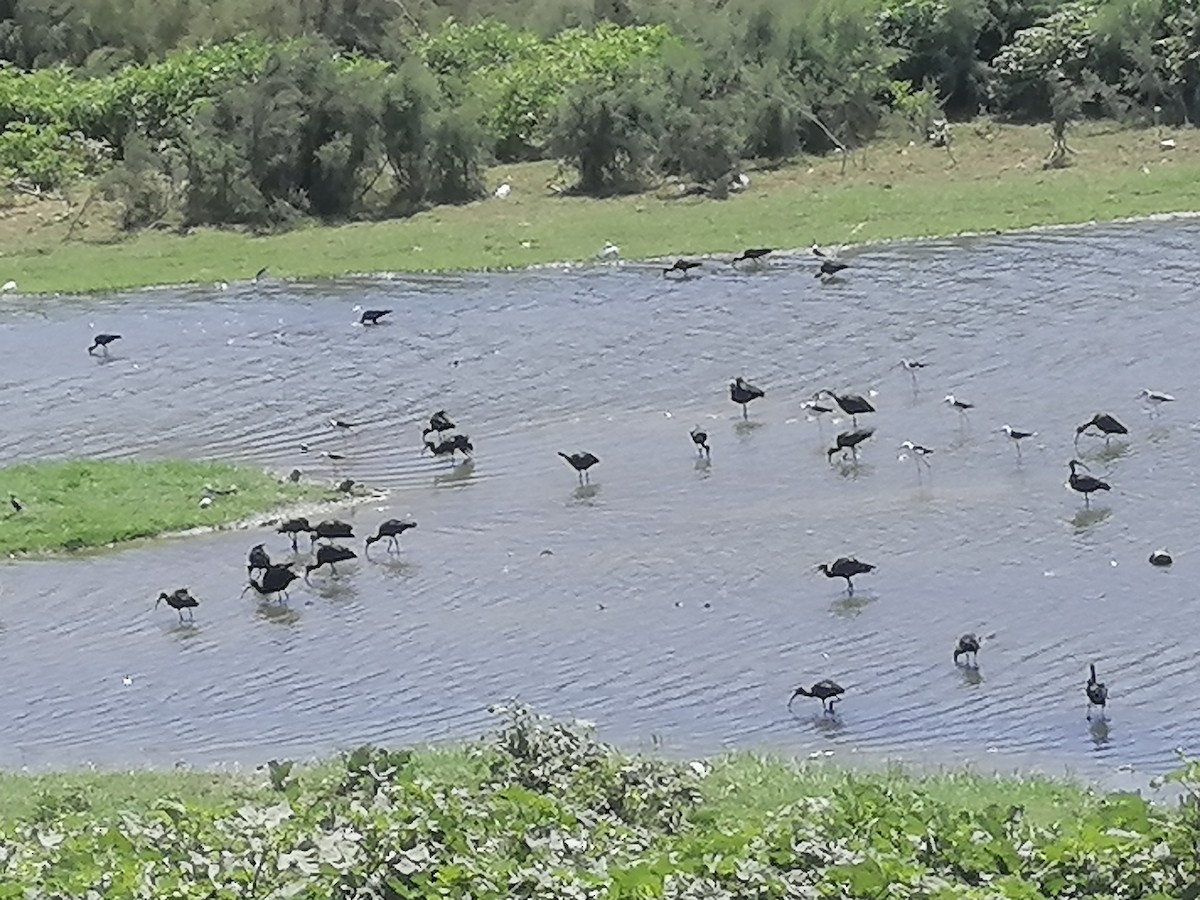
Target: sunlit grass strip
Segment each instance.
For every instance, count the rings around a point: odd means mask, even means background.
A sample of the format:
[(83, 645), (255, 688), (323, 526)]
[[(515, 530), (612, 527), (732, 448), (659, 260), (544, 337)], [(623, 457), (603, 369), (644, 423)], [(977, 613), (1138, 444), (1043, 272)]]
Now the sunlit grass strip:
[[(317, 488), (282, 482), (260, 469), (226, 463), (183, 461), (116, 461), (82, 460), (15, 465), (0, 470), (0, 553), (83, 550), (198, 527), (228, 524), (257, 513), (322, 495)], [(15, 511), (8, 499), (15, 496), (23, 509)], [(207, 492), (212, 503), (200, 505)]]
[(1108, 123), (1080, 126), (1071, 136), (1074, 166), (1044, 172), (1040, 166), (1050, 146), (1046, 128), (973, 123), (955, 127), (954, 164), (943, 150), (909, 142), (912, 134), (886, 136), (867, 148), (845, 172), (836, 158), (813, 159), (771, 170), (752, 170), (750, 189), (727, 200), (673, 199), (654, 193), (600, 200), (557, 196), (546, 185), (556, 177), (553, 162), (498, 167), (488, 174), (491, 187), (509, 182), (512, 194), (458, 207), (441, 207), (405, 220), (306, 229), (260, 238), (225, 230), (200, 230), (188, 236), (148, 233), (120, 243), (63, 242), (62, 226), (30, 229), (14, 217), (0, 227), (6, 255), (0, 259), (0, 280), (13, 279), (24, 292), (86, 292), (188, 282), (208, 283), (249, 279), (266, 263), (276, 277), (299, 278), (373, 272), (490, 269), (590, 258), (610, 239), (620, 246), (623, 259), (689, 254), (735, 252), (747, 246), (803, 247), (815, 240), (824, 243), (949, 235), (1200, 210), (1200, 133), (1179, 131), (1175, 150), (1161, 151), (1157, 131), (1125, 129)]

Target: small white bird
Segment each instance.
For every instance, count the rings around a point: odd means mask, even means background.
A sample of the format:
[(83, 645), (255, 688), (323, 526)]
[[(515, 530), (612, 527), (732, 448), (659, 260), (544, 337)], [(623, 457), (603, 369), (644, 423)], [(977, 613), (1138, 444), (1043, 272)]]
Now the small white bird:
[(1155, 415), (1163, 403), (1172, 402), (1176, 399), (1174, 396), (1163, 392), (1152, 390), (1147, 388), (1142, 390), (1139, 396), (1149, 402)]
[(961, 414), (965, 414), (967, 410), (974, 408), (975, 404), (958, 399), (953, 394), (949, 394), (944, 397), (943, 401), (955, 409)]
[(620, 248), (616, 245), (609, 241), (605, 245), (602, 250), (597, 253), (597, 257), (601, 259), (617, 259), (620, 255)]
[(13, 280), (9, 280), (2, 285), (0, 285), (0, 292), (8, 292), (15, 291), (17, 287), (17, 282)]
[(503, 199), (509, 196), (511, 192), (511, 184), (505, 183), (499, 186), (494, 192), (494, 196), (499, 199)]

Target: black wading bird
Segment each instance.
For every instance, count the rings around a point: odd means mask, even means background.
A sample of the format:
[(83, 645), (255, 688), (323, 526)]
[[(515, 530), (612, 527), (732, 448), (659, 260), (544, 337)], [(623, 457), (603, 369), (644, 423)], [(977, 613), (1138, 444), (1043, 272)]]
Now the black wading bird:
[(832, 464), (833, 455), (848, 448), (851, 452), (853, 459), (857, 460), (857, 445), (874, 435), (875, 429), (873, 425), (837, 434), (835, 446), (827, 450), (827, 461)]
[(875, 569), (875, 565), (861, 562), (854, 558), (843, 558), (836, 559), (831, 565), (823, 563), (816, 566), (814, 571), (820, 571), (828, 578), (843, 578), (846, 582), (848, 595), (853, 595), (854, 591), (852, 576), (869, 573)]
[(306, 566), (304, 580), (308, 582), (308, 577), (311, 572), (325, 565), (329, 565), (332, 574), (336, 576), (337, 572), (335, 562), (357, 559), (357, 555), (351, 550), (343, 546), (330, 544), (319, 547), (317, 552), (316, 561)]
[(1097, 413), (1089, 420), (1076, 428), (1076, 443), (1081, 434), (1091, 427), (1095, 427), (1105, 436), (1106, 442), (1114, 435), (1128, 435), (1128, 429), (1113, 416), (1106, 413)]
[(701, 267), (703, 262), (696, 260), (677, 259), (672, 266), (663, 269), (663, 275), (665, 276), (673, 272), (681, 272), (685, 278), (689, 276), (690, 270)]
[(389, 552), (400, 550), (398, 538), (407, 530), (418, 527), (416, 522), (397, 519), (388, 519), (379, 525), (376, 535), (366, 537), (364, 553), (369, 555), (369, 548), (373, 543), (386, 538), (389, 542)]
[(198, 601), (191, 596), (187, 588), (180, 588), (169, 594), (163, 591), (155, 602), (155, 609), (162, 601), (178, 612), (180, 621), (184, 622), (183, 610), (187, 608), (189, 620), (194, 618), (192, 610), (198, 606)]
[(739, 376), (730, 384), (730, 397), (733, 402), (742, 406), (744, 419), (748, 418), (747, 404), (754, 400), (765, 396), (764, 390), (748, 382), (743, 378)]
[(249, 578), (247, 586), (242, 590), (242, 595), (252, 588), (262, 597), (269, 597), (274, 594), (286, 601), (288, 597), (288, 586), (300, 576), (290, 568), (290, 564), (274, 564), (264, 572), (259, 581)]
[(853, 394), (837, 394), (831, 390), (826, 389), (813, 394), (813, 400), (819, 399), (821, 395), (826, 395), (832, 399), (845, 414), (851, 415), (853, 424), (857, 427), (857, 414), (872, 413), (876, 411), (874, 406), (862, 396)]
[(690, 436), (697, 448), (698, 454), (702, 454), (709, 458), (710, 455), (710, 449), (707, 442), (708, 438), (708, 434), (697, 426), (690, 431)]
[(821, 700), (825, 714), (834, 714), (834, 704), (845, 691), (843, 687), (828, 678), (816, 683), (810, 689), (800, 686), (796, 687), (788, 703), (789, 710), (794, 700), (799, 696), (813, 697)]
[(432, 432), (437, 432), (440, 438), (441, 432), (452, 430), (457, 426), (449, 419), (445, 410), (439, 410), (432, 415), (429, 420), (429, 426), (422, 431), (422, 438), (426, 437)]
[(252, 575), (255, 571), (260, 570), (265, 571), (271, 567), (271, 561), (264, 547), (263, 543), (254, 546), (249, 553), (247, 566), (248, 576)]
[(103, 333), (95, 335), (93, 344), (89, 346), (88, 351), (89, 355), (94, 355), (94, 351), (98, 348), (103, 350), (106, 355), (108, 354), (108, 345), (122, 337), (118, 334)]
[(579, 480), (581, 484), (586, 480), (590, 482), (590, 475), (587, 470), (600, 461), (598, 457), (589, 452), (580, 452), (568, 454), (559, 450), (558, 455), (568, 462), (577, 472), (579, 476)]
[(277, 527), (277, 533), (290, 535), (293, 551), (297, 551), (297, 538), (300, 533), (310, 533), (312, 529), (306, 517), (300, 517), (286, 520)]
[(747, 260), (756, 261), (760, 260), (772, 252), (774, 248), (751, 248), (745, 250), (740, 254), (732, 259), (733, 264)]
[(339, 520), (325, 520), (310, 530), (310, 541), (314, 542), (320, 539), (345, 539), (354, 537), (352, 526)]
[(1108, 695), (1108, 690), (1106, 684), (1097, 680), (1095, 664), (1090, 665), (1090, 674), (1089, 679), (1085, 686), (1085, 691), (1088, 703), (1087, 716), (1091, 720), (1093, 707), (1099, 707), (1103, 718), (1106, 714), (1106, 706)]
[(1081, 475), (1076, 472), (1077, 467), (1088, 468), (1082, 462), (1072, 459), (1068, 464), (1070, 471), (1068, 487), (1084, 495), (1086, 506), (1090, 506), (1089, 494), (1099, 490), (1108, 491), (1112, 488), (1107, 482), (1090, 475)]
[(375, 325), (379, 323), (381, 319), (393, 311), (389, 309), (369, 309), (362, 312), (359, 323), (365, 326)]

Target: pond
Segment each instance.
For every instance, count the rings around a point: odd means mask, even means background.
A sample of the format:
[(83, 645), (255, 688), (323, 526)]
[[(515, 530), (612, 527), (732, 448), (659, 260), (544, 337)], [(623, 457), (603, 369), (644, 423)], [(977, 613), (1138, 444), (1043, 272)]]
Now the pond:
[[(1200, 528), (1198, 408), (1191, 377), (1200, 367), (1194, 308), (1200, 224), (1175, 221), (860, 248), (841, 280), (823, 285), (809, 256), (739, 270), (715, 261), (690, 280), (663, 279), (660, 267), (631, 263), (460, 277), (382, 278), (155, 290), (101, 298), (6, 298), (0, 314), (0, 395), (5, 413), (0, 459), (181, 456), (241, 460), (326, 480), (348, 476), (389, 493), (341, 512), (362, 538), (388, 516), (416, 517), (398, 555), (383, 551), (295, 587), (286, 608), (244, 596), (246, 551), (261, 540), (277, 558), (291, 547), (269, 529), (152, 542), (98, 557), (8, 563), (0, 572), (0, 766), (199, 764), (321, 753), (367, 741), (412, 742), (474, 736), (493, 722), (487, 706), (515, 696), (546, 712), (592, 719), (606, 739), (706, 753), (727, 748), (1028, 755), (1081, 767), (1167, 769), (1200, 727), (1195, 536)], [(840, 423), (809, 420), (800, 404), (820, 387), (871, 394), (876, 430), (854, 466), (825, 458)], [(421, 423), (442, 407), (472, 438), (475, 462), (461, 467), (421, 453)], [(849, 599), (842, 585), (811, 570), (844, 554), (876, 564)], [(824, 678), (847, 687), (836, 718), (803, 697), (787, 710), (792, 687)], [(1113, 485), (1089, 507), (1064, 484), (1073, 455)], [(1083, 687), (1091, 660), (1110, 689), (1109, 722), (1088, 722)], [(200, 601), (194, 626), (153, 605), (158, 592), (186, 584)], [(1128, 439), (1074, 438), (1074, 427), (1103, 410), (1129, 425)], [(978, 674), (956, 668), (950, 654), (962, 631), (985, 635)], [(727, 384), (740, 373), (767, 390), (744, 421)], [(559, 450), (596, 453), (589, 487), (556, 455)], [(934, 448), (927, 474), (900, 455), (904, 439)], [(97, 331), (122, 333), (108, 360), (84, 352)], [(1151, 417), (1137, 397), (1145, 386), (1179, 396)], [(697, 424), (710, 432), (711, 465), (699, 458), (687, 432)], [(358, 327), (358, 307), (394, 309), (383, 326)], [(1037, 431), (1018, 456), (1000, 425)], [(1176, 554), (1172, 569), (1150, 567), (1146, 556), (1161, 545)], [(976, 405), (963, 418), (942, 401), (949, 392)], [(896, 364), (902, 356), (927, 361), (914, 380)], [(327, 426), (331, 416), (364, 423), (345, 434)]]

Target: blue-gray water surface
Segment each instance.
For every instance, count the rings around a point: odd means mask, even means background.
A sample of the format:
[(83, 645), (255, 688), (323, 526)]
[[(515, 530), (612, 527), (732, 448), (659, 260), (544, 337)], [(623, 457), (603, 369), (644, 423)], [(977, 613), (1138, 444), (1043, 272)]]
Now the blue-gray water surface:
[[(1197, 257), (1200, 223), (1161, 222), (856, 249), (842, 281), (822, 285), (811, 258), (780, 259), (746, 272), (712, 261), (693, 279), (672, 281), (650, 264), (560, 268), (510, 274), (177, 288), (98, 298), (5, 298), (0, 309), (0, 462), (73, 456), (213, 458), (357, 479), (388, 494), (341, 512), (361, 536), (394, 514), (418, 519), (398, 555), (382, 552), (295, 587), (286, 610), (242, 596), (247, 548), (262, 540), (276, 557), (291, 550), (270, 528), (172, 539), (77, 559), (9, 562), (0, 571), (0, 766), (254, 762), (284, 754), (317, 754), (367, 741), (416, 742), (477, 735), (493, 723), (486, 707), (514, 695), (546, 712), (593, 719), (605, 738), (711, 752), (725, 748), (1029, 755), (1080, 767), (1169, 769), (1175, 746), (1193, 747), (1200, 716), (1195, 538), (1200, 522), (1200, 429)], [(856, 466), (826, 463), (825, 450), (844, 423), (810, 421), (800, 403), (820, 387), (874, 394), (876, 431)], [(472, 437), (476, 461), (463, 468), (420, 454), (420, 423), (441, 407)], [(815, 700), (785, 707), (793, 686), (831, 677), (848, 689), (837, 718), (823, 717)], [(1113, 486), (1088, 509), (1065, 485), (1067, 461), (1077, 454)], [(851, 554), (879, 566), (857, 580), (854, 599), (811, 567)], [(1108, 724), (1088, 724), (1083, 687), (1092, 660), (1111, 689)], [(1073, 439), (1075, 425), (1108, 410), (1130, 426), (1127, 440)], [(152, 603), (158, 592), (186, 584), (201, 601), (193, 627)], [(976, 679), (951, 663), (955, 639), (966, 630), (987, 635)], [(727, 383), (741, 373), (767, 390), (744, 423)], [(600, 456), (586, 490), (556, 452), (580, 449)], [(935, 448), (927, 475), (898, 451), (905, 439)], [(84, 352), (97, 331), (123, 333), (107, 361)], [(1152, 418), (1137, 397), (1144, 386), (1178, 395)], [(699, 459), (687, 433), (696, 424), (710, 432), (711, 466)], [(357, 306), (394, 309), (382, 327), (358, 327)], [(1036, 430), (1019, 459), (1000, 425)], [(1176, 554), (1171, 570), (1151, 568), (1146, 556), (1160, 545)], [(977, 405), (964, 420), (941, 400), (948, 392)], [(334, 434), (329, 417), (368, 421), (351, 434)], [(915, 385), (899, 358), (926, 360)], [(336, 472), (320, 450), (346, 454)]]

